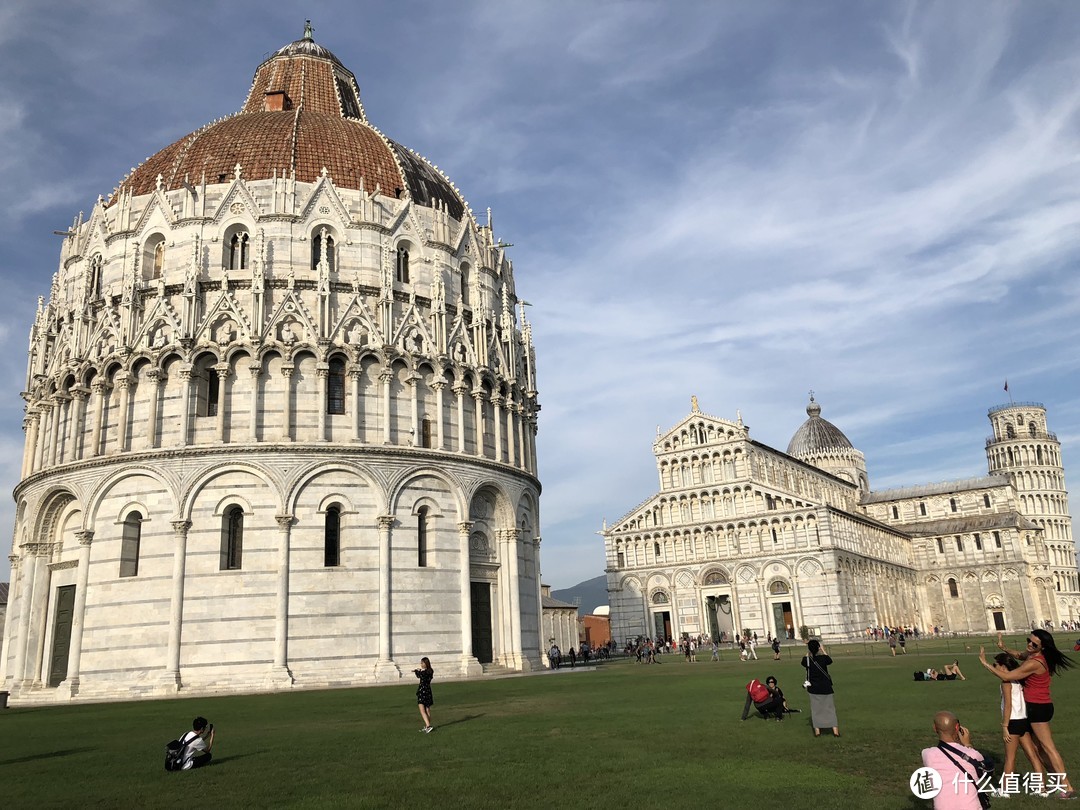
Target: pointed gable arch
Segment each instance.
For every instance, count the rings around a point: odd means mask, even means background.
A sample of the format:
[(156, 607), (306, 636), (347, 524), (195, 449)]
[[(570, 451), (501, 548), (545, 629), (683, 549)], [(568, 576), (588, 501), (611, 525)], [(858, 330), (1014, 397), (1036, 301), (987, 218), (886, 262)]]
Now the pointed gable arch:
[(459, 314), (451, 328), (447, 341), (447, 352), (453, 362), (476, 365), (476, 351), (469, 329), (465, 326), (463, 318)]
[[(299, 207), (300, 218), (310, 225), (315, 221), (332, 214), (336, 215), (339, 225), (343, 228), (348, 227), (353, 224), (351, 215), (326, 169), (324, 167), (308, 196)], [(330, 208), (330, 211), (320, 211), (322, 207)]]
[(419, 312), (415, 302), (411, 302), (400, 319), (391, 342), (407, 353), (428, 355), (432, 355), (435, 344), (424, 317)]
[(318, 337), (318, 330), (314, 319), (295, 290), (288, 290), (285, 296), (272, 313), (262, 331), (261, 338), (265, 341), (273, 341), (289, 349), (299, 343), (314, 346)]
[(347, 304), (330, 333), (330, 341), (335, 344), (348, 346), (359, 350), (365, 347), (374, 347), (382, 345), (385, 341), (376, 319), (359, 294), (354, 294)]
[(235, 178), (218, 205), (212, 218), (214, 224), (220, 226), (227, 217), (234, 216), (248, 216), (252, 221), (256, 221), (264, 214), (241, 175)]
[(158, 296), (154, 301), (153, 305), (145, 314), (132, 342), (134, 349), (159, 350), (172, 345), (178, 345), (182, 334), (182, 326), (180, 318), (167, 298)]
[[(208, 309), (206, 314), (194, 332), (193, 336), (197, 345), (215, 344), (219, 345), (238, 340), (250, 343), (253, 331), (250, 319), (243, 307), (230, 291), (221, 289), (217, 298)], [(227, 330), (228, 336), (224, 336)]]

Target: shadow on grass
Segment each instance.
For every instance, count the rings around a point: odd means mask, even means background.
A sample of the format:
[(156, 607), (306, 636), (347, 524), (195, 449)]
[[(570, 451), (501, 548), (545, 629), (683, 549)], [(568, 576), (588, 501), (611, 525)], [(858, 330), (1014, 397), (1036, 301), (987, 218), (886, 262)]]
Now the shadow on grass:
[(216, 757), (209, 763), (208, 768), (237, 760), (260, 755), (266, 753), (266, 751), (257, 750), (259, 751), (252, 751), (236, 754), (231, 754), (227, 756)]
[(439, 724), (440, 727), (445, 727), (467, 722), (476, 719), (486, 716), (483, 714), (472, 714), (474, 715), (469, 715), (444, 723)]
[(0, 760), (0, 766), (18, 764), (34, 761), (68, 756), (100, 750), (95, 748), (86, 747), (82, 748), (68, 749), (48, 752), (16, 758), (4, 760)]

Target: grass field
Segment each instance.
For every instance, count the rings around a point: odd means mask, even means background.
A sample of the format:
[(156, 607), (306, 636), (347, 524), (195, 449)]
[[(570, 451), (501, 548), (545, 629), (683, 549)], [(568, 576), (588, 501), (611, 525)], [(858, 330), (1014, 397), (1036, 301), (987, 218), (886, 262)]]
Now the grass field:
[[(9, 710), (0, 715), (0, 804), (5, 808), (76, 807), (301, 807), (602, 807), (905, 808), (929, 806), (909, 794), (908, 779), (932, 739), (929, 726), (935, 710), (951, 709), (972, 729), (976, 746), (1002, 761), (997, 680), (978, 665), (976, 641), (922, 642), (905, 657), (890, 658), (882, 645), (830, 646), (842, 737), (813, 739), (796, 644), (776, 663), (768, 652), (758, 662), (708, 661), (708, 651), (694, 665), (669, 655), (659, 667), (616, 661), (591, 669), (468, 683), (434, 681), (436, 732), (420, 735), (414, 683), (358, 689)], [(162, 766), (164, 743), (186, 729), (195, 714), (205, 715), (218, 729), (212, 766), (195, 772), (165, 773)], [(1069, 765), (1080, 770), (1080, 669), (1054, 679), (1055, 738)], [(776, 674), (792, 706), (805, 710), (781, 723), (739, 719), (747, 679)], [(914, 683), (911, 671), (959, 658), (967, 682)], [(1041, 800), (1014, 796), (1008, 807), (1033, 806)]]

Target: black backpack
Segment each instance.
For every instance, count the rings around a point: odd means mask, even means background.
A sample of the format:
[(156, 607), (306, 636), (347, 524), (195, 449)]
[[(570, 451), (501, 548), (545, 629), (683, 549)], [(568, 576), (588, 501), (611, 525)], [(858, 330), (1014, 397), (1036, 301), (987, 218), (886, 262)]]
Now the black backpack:
[[(184, 752), (188, 744), (180, 739), (174, 739), (166, 744), (165, 760), (164, 765), (166, 771), (177, 771), (182, 768)], [(181, 736), (186, 738), (187, 734)]]

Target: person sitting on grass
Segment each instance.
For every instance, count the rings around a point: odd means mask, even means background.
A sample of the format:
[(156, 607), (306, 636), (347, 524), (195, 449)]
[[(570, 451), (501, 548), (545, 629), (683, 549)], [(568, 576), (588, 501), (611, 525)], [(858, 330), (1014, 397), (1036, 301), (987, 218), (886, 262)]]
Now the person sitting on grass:
[(770, 716), (781, 721), (785, 710), (783, 693), (779, 688), (775, 677), (769, 676), (763, 684), (755, 678), (747, 685), (747, 693), (741, 720), (746, 720), (750, 712), (750, 706), (753, 705), (764, 719), (769, 719)]
[(185, 770), (206, 766), (212, 760), (211, 750), (214, 740), (214, 728), (204, 717), (197, 717), (193, 720), (192, 731), (186, 733), (179, 739), (185, 746), (180, 769)]

